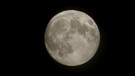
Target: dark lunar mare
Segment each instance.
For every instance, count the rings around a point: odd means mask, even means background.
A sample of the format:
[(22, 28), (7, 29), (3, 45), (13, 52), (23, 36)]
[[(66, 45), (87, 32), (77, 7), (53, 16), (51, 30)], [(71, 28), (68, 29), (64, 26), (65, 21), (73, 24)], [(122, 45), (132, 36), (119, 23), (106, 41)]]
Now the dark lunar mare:
[[(70, 26), (71, 24), (71, 30), (69, 30), (73, 33), (75, 33), (75, 29), (77, 29), (77, 31), (78, 31), (80, 35), (82, 35), (86, 38), (87, 37), (86, 33), (86, 32), (90, 32), (90, 35), (95, 38), (94, 41), (96, 38), (96, 30), (93, 28), (91, 28), (85, 25), (86, 24), (81, 24), (79, 21), (75, 20), (71, 20)], [(87, 41), (90, 42), (92, 41), (92, 39), (88, 38), (87, 39)], [(94, 23), (90, 21), (89, 23), (92, 24)]]

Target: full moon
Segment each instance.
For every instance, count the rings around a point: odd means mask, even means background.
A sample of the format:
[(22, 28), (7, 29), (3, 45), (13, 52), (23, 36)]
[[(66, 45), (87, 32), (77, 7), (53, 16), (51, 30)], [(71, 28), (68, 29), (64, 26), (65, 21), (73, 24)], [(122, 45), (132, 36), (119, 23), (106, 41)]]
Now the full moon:
[(50, 56), (56, 61), (61, 64), (68, 66), (78, 66), (83, 64), (87, 62), (94, 56), (97, 51), (99, 45), (100, 39), (100, 35), (98, 27), (94, 20), (88, 15), (86, 13), (76, 10), (65, 10), (67, 11), (63, 11), (55, 15), (49, 22), (47, 26), (45, 31), (44, 38), (45, 45)]

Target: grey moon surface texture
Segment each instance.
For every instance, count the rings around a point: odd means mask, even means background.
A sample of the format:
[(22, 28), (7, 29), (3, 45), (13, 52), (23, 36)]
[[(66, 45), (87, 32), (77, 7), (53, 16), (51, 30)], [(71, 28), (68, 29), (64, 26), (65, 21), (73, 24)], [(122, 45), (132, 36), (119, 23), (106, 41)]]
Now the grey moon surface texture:
[(45, 31), (44, 38), (45, 45), (50, 56), (56, 61), (61, 64), (68, 66), (78, 66), (83, 64), (89, 61), (95, 54), (96, 53), (99, 46), (100, 40), (100, 33), (97, 25), (93, 19), (90, 16), (83, 12), (76, 10), (65, 10), (67, 11), (63, 11), (55, 15), (49, 22), (47, 26)]

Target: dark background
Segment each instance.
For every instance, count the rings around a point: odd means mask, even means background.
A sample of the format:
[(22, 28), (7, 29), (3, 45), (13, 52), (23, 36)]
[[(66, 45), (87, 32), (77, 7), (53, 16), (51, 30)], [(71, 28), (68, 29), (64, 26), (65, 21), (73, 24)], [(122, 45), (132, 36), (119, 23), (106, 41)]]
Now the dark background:
[[(131, 28), (132, 24), (130, 24), (130, 17), (132, 17), (131, 12), (133, 10), (132, 6), (133, 5), (128, 2), (124, 1), (116, 1), (112, 0), (104, 1), (91, 0), (73, 1), (63, 1), (47, 0), (43, 2), (20, 2), (16, 5), (11, 5), (14, 7), (8, 7), (10, 10), (10, 15), (12, 15), (11, 19), (15, 18), (15, 26), (13, 31), (14, 31), (10, 37), (13, 37), (12, 43), (16, 44), (15, 45), (15, 50), (18, 50), (14, 54), (15, 57), (11, 58), (11, 62), (9, 63), (14, 63), (9, 65), (15, 68), (14, 65), (17, 67), (14, 73), (17, 71), (21, 74), (30, 74), (34, 75), (37, 74), (41, 74), (47, 76), (56, 75), (65, 76), (72, 75), (70, 76), (77, 75), (81, 76), (100, 75), (107, 75), (105, 76), (112, 75), (130, 74), (132, 66), (131, 66), (133, 59), (130, 58), (134, 58), (129, 54), (134, 50), (131, 50), (132, 35), (133, 35)], [(74, 10), (78, 10), (86, 13), (92, 17), (96, 23), (99, 29), (101, 37), (99, 48), (96, 54), (90, 61), (83, 65), (74, 67), (69, 67), (59, 64), (50, 57), (44, 44), (44, 34), (48, 23), (53, 16), (62, 11), (66, 10), (70, 10), (70, 9)], [(17, 41), (17, 43), (14, 42)]]
[[(43, 74), (44, 75), (59, 75), (63, 76), (68, 75), (79, 75), (83, 76), (88, 75), (108, 75), (123, 74), (128, 72), (126, 71), (129, 67), (128, 62), (129, 64), (129, 59), (125, 55), (129, 56), (128, 55), (129, 48), (125, 48), (128, 46), (127, 43), (125, 34), (128, 35), (127, 31), (126, 33), (125, 31), (127, 27), (128, 23), (126, 23), (127, 12), (129, 9), (124, 3), (115, 1), (94, 1), (89, 0), (91, 1), (58, 1), (60, 2), (55, 1), (45, 2), (42, 4), (33, 4), (36, 6), (31, 6), (32, 8), (32, 12), (34, 19), (35, 20), (31, 22), (35, 25), (31, 25), (32, 29), (32, 48), (31, 53), (32, 53), (31, 57), (32, 61), (30, 61), (30, 70), (34, 70), (34, 72), (39, 72)], [(67, 67), (57, 63), (50, 57), (45, 47), (44, 42), (44, 35), (45, 29), (50, 19), (56, 14), (60, 12), (65, 10), (69, 10), (70, 9), (77, 10), (85, 12), (93, 18), (97, 24), (99, 28), (101, 36), (101, 40), (100, 45), (98, 51), (94, 57), (87, 63), (83, 65), (75, 67)]]

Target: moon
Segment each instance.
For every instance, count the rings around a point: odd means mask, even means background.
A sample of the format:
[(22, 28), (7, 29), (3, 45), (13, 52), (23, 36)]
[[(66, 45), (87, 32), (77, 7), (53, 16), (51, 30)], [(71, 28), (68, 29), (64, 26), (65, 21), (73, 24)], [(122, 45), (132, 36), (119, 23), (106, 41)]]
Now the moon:
[(44, 36), (44, 42), (46, 47), (49, 54), (53, 59), (59, 63), (64, 65), (67, 66), (78, 66), (83, 64), (89, 61), (95, 54), (96, 53), (99, 46), (100, 38), (100, 33), (97, 25), (93, 19), (90, 16), (83, 12), (76, 10), (65, 10), (67, 11), (63, 11), (55, 15), (49, 22), (46, 28)]

